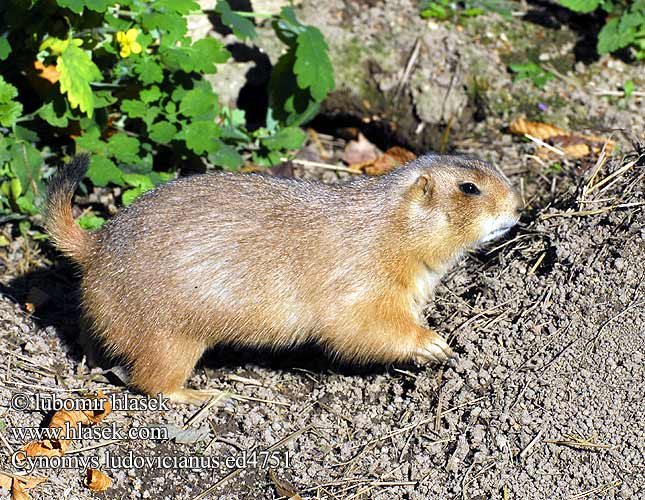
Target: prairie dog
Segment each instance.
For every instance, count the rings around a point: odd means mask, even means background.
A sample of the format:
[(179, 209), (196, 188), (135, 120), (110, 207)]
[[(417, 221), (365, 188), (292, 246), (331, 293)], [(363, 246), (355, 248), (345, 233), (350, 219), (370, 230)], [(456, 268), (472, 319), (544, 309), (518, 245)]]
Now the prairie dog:
[(340, 185), (251, 174), (212, 173), (177, 179), (146, 193), (94, 233), (82, 230), (71, 217), (71, 197), (89, 165), (89, 156), (77, 156), (50, 184), (46, 227), (56, 246), (81, 266), (83, 274), (81, 287), (83, 315), (91, 331), (109, 352), (125, 359), (130, 369), (131, 385), (149, 394), (163, 393), (177, 401), (196, 402), (211, 394), (182, 387), (205, 350), (218, 343), (283, 349), (307, 341), (318, 341), (333, 355), (348, 361), (388, 363), (407, 360), (442, 362), (454, 355), (444, 338), (427, 327), (423, 311), (443, 273), (468, 249), (500, 236), (518, 222), (521, 201), (506, 177), (484, 161), (459, 156), (425, 155), (382, 177), (360, 178)]

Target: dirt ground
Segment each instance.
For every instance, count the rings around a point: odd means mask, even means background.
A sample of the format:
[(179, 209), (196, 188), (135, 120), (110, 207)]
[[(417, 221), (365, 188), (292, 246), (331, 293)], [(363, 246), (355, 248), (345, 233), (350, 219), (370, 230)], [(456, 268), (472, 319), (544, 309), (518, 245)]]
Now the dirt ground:
[[(461, 360), (453, 366), (423, 367), (411, 365), (355, 367), (337, 366), (313, 346), (286, 353), (242, 352), (222, 348), (209, 353), (190, 380), (190, 386), (230, 391), (228, 400), (204, 409), (172, 404), (158, 411), (114, 410), (99, 427), (123, 430), (150, 427), (166, 432), (169, 439), (86, 439), (73, 443), (67, 456), (101, 459), (100, 469), (115, 479), (112, 488), (95, 495), (82, 486), (84, 467), (72, 464), (68, 469), (39, 467), (30, 474), (50, 479), (29, 491), (30, 498), (241, 499), (309, 498), (441, 500), (645, 499), (645, 194), (645, 149), (637, 153), (621, 135), (621, 150), (608, 161), (548, 161), (536, 159), (534, 145), (515, 140), (501, 130), (506, 114), (494, 113), (454, 140), (453, 148), (492, 160), (507, 172), (528, 204), (520, 226), (504, 239), (466, 257), (443, 280), (427, 313), (432, 326), (447, 336)], [(0, 254), (0, 472), (18, 473), (10, 458), (25, 443), (14, 430), (47, 425), (53, 412), (33, 410), (34, 394), (74, 397), (86, 393), (126, 394), (118, 369), (89, 368), (78, 340), (75, 270), (53, 252), (16, 237)], [(558, 78), (549, 90), (568, 97), (576, 110), (586, 106), (597, 122), (629, 130), (629, 137), (644, 137), (632, 124), (642, 115), (643, 99), (607, 106), (608, 98), (569, 88)], [(129, 459), (208, 457), (211, 466), (161, 467), (144, 463), (105, 468), (109, 456)], [(632, 68), (604, 59), (593, 66), (593, 78), (611, 87)], [(337, 173), (298, 168), (297, 174), (338, 181)], [(299, 156), (312, 159), (313, 143)], [(20, 409), (22, 393), (32, 406)], [(0, 498), (10, 498), (7, 490), (0, 489)]]

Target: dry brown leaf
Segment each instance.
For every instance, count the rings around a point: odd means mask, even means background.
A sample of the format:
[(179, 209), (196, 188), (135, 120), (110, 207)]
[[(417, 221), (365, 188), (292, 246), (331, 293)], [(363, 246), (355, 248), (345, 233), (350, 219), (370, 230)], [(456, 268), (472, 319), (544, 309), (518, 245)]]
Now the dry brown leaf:
[(94, 469), (87, 469), (86, 474), (84, 481), (84, 485), (93, 491), (102, 491), (107, 490), (111, 486), (113, 481), (110, 477), (98, 470)]
[(353, 141), (348, 142), (342, 156), (342, 160), (352, 167), (355, 165), (373, 161), (378, 158), (379, 154), (378, 148), (368, 140), (366, 138), (362, 133), (359, 133), (358, 139)]
[(30, 442), (23, 446), (23, 450), (27, 456), (62, 456), (65, 452), (69, 444), (69, 443), (64, 444), (59, 440), (51, 440), (47, 439), (42, 441)]
[(291, 500), (302, 500), (302, 498), (296, 490), (289, 483), (284, 480), (278, 478), (273, 469), (269, 469), (269, 476), (274, 484), (276, 490), (279, 495), (287, 497)]
[(25, 487), (18, 479), (14, 478), (12, 483), (11, 492), (11, 500), (30, 500), (30, 496), (24, 491)]
[(8, 473), (0, 472), (0, 488), (8, 490), (12, 490), (13, 481), (19, 481), (22, 485), (25, 490), (32, 488), (43, 482), (47, 481), (48, 479), (44, 477), (30, 476), (16, 476)]
[(510, 132), (517, 135), (521, 135), (528, 134), (541, 140), (545, 140), (555, 136), (567, 135), (567, 132), (555, 126), (539, 122), (534, 122), (528, 121), (523, 118), (518, 118), (512, 122), (509, 127)]
[(70, 411), (64, 410), (59, 410), (53, 415), (48, 427), (53, 428), (57, 427), (61, 429), (60, 438), (51, 440), (47, 439), (42, 441), (28, 443), (22, 448), (28, 456), (61, 456), (65, 453), (71, 442), (65, 434), (65, 423), (68, 422), (69, 428), (76, 428), (78, 423), (85, 424), (90, 424), (91, 420), (83, 411), (77, 410)]
[(11, 488), (13, 479), (12, 476), (5, 474), (7, 473), (0, 472), (0, 488), (7, 489), (5, 490), (10, 490)]
[[(541, 140), (548, 141), (549, 144), (564, 152), (567, 157), (578, 159), (594, 154), (599, 154), (604, 145), (607, 155), (612, 153), (615, 143), (607, 138), (596, 136), (589, 136), (569, 133), (555, 126), (543, 123), (526, 121), (524, 118), (518, 118), (511, 124), (509, 128), (512, 133), (520, 135), (527, 134)], [(538, 156), (545, 158), (552, 156), (554, 152), (545, 147), (541, 147), (537, 151)]]
[(54, 84), (60, 79), (60, 74), (57, 70), (55, 65), (51, 64), (45, 67), (42, 62), (37, 59), (34, 63), (34, 68), (38, 76)]
[(385, 174), (394, 169), (403, 165), (416, 158), (415, 154), (403, 148), (395, 146), (387, 150), (385, 153), (370, 164), (363, 166), (362, 169), (367, 175), (376, 176)]

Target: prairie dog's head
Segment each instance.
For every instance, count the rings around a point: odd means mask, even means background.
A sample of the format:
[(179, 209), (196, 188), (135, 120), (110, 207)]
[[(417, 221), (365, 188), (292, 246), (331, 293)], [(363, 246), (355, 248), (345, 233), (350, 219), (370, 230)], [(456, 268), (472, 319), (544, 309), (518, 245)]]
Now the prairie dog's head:
[(500, 237), (518, 222), (522, 204), (519, 196), (505, 176), (488, 163), (474, 158), (446, 155), (425, 155), (409, 164), (409, 187), (406, 196), (410, 203), (409, 220), (420, 239), (427, 233), (428, 238), (439, 238), (463, 248), (471, 248)]

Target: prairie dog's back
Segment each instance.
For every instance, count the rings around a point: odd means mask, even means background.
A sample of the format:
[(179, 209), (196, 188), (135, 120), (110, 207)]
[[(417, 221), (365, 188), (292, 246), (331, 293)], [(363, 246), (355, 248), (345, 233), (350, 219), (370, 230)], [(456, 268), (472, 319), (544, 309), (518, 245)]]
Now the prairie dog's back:
[[(145, 308), (153, 315), (169, 323), (177, 320), (177, 311), (190, 311), (190, 315), (220, 315), (224, 313), (243, 318), (253, 310), (262, 310), (262, 317), (272, 318), (275, 327), (283, 317), (291, 325), (308, 328), (315, 322), (322, 324), (320, 307), (329, 307), (331, 301), (353, 296), (375, 285), (370, 277), (374, 271), (373, 248), (386, 233), (387, 213), (394, 209), (397, 185), (378, 179), (364, 179), (339, 186), (254, 175), (209, 174), (177, 180), (152, 191), (121, 212), (95, 235), (96, 243), (91, 265), (85, 271), (86, 290), (108, 290), (113, 302)], [(245, 330), (236, 324), (238, 334)]]

